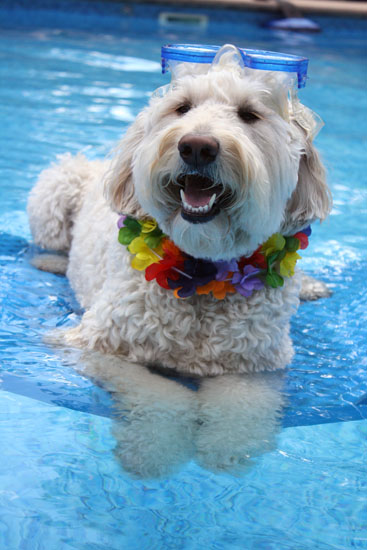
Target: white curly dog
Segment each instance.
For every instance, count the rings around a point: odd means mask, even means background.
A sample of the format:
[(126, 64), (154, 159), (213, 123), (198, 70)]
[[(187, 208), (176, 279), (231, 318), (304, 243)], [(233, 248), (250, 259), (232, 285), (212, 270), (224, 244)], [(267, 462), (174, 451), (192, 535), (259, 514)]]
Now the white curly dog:
[[(131, 254), (117, 241), (119, 212), (144, 220), (148, 216), (155, 219), (164, 233), (182, 250), (194, 257), (220, 261), (249, 256), (275, 232), (290, 237), (318, 219), (323, 220), (331, 209), (331, 200), (322, 164), (312, 142), (315, 123), (310, 111), (289, 95), (285, 74), (258, 70), (244, 70), (223, 57), (217, 67), (182, 67), (170, 89), (162, 96), (155, 94), (122, 139), (111, 165), (77, 156), (66, 155), (42, 173), (29, 198), (28, 211), (34, 242), (42, 247), (67, 253), (67, 276), (85, 312), (78, 326), (63, 332), (60, 339), (64, 344), (114, 355), (135, 364), (165, 366), (183, 373), (203, 376), (224, 375), (221, 389), (218, 385), (205, 402), (213, 406), (224, 388), (222, 399), (239, 403), (251, 400), (253, 411), (264, 393), (262, 382), (249, 398), (249, 383), (241, 391), (238, 374), (283, 369), (292, 359), (293, 349), (289, 334), (290, 317), (298, 307), (301, 278), (297, 273), (278, 288), (263, 287), (247, 298), (236, 292), (219, 301), (211, 295), (197, 295), (178, 300), (173, 294), (131, 267)], [(328, 292), (321, 283), (304, 278), (303, 297), (313, 299)], [(35, 261), (40, 268), (57, 272), (64, 270), (57, 256), (42, 255)], [(218, 420), (223, 414), (223, 406), (221, 412), (213, 413), (212, 444), (219, 436)], [(142, 437), (138, 435), (130, 470), (147, 471), (136, 466), (138, 445)], [(207, 458), (209, 445), (207, 433), (198, 446)], [(264, 410), (275, 410), (282, 400), (270, 398)], [(233, 458), (224, 459), (222, 444), (216, 463), (233, 462)], [(194, 408), (191, 394), (186, 405), (192, 417)], [(190, 391), (180, 386), (176, 403), (182, 403), (181, 393)], [(228, 424), (224, 419), (222, 433), (228, 432)], [(146, 394), (140, 400), (150, 401)], [(171, 430), (167, 421), (164, 430)], [(183, 418), (181, 408), (177, 418)]]

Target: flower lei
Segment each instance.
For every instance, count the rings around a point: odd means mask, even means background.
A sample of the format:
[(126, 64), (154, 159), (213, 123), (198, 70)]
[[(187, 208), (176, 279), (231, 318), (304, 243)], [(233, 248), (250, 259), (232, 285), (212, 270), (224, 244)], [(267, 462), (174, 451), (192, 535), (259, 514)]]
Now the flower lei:
[(147, 281), (155, 280), (163, 288), (173, 290), (176, 298), (186, 298), (195, 294), (199, 295), (212, 293), (215, 298), (222, 299), (229, 293), (237, 292), (246, 297), (251, 296), (253, 292), (266, 286), (274, 288), (283, 286), (285, 278), (293, 276), (297, 260), (301, 258), (297, 251), (308, 247), (308, 238), (312, 232), (310, 226), (297, 233), (293, 236), (285, 237), (278, 233), (274, 234), (249, 257), (242, 257), (238, 260), (234, 259), (227, 261), (213, 261), (195, 258), (180, 250), (161, 230), (154, 219), (138, 220), (128, 216), (121, 216), (118, 222), (119, 232), (118, 239), (120, 243), (126, 246), (130, 253), (134, 255), (131, 262), (132, 267), (140, 271), (145, 271), (145, 277)]

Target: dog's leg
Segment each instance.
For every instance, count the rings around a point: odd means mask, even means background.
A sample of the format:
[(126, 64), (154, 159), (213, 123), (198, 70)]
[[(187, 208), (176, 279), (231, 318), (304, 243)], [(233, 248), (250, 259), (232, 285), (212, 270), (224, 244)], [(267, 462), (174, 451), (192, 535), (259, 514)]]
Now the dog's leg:
[(301, 301), (313, 301), (321, 298), (330, 297), (332, 294), (332, 292), (328, 286), (323, 282), (310, 276), (309, 276), (302, 272), (300, 296)]
[(83, 373), (94, 378), (106, 389), (111, 392), (115, 405), (117, 417), (114, 423), (113, 434), (117, 442), (115, 452), (124, 469), (135, 477), (142, 478), (160, 477), (172, 473), (181, 465), (190, 460), (193, 454), (193, 432), (195, 424), (195, 393), (182, 385), (158, 374), (153, 374), (145, 367), (124, 361), (116, 357), (94, 353), (82, 357)]
[(45, 339), (46, 343), (60, 347), (64, 346), (77, 348), (88, 351), (93, 351), (113, 354), (118, 353), (120, 357), (127, 359), (129, 352), (126, 335), (129, 330), (129, 313), (124, 314), (117, 308), (112, 296), (110, 301), (107, 290), (104, 299), (96, 302), (92, 307), (83, 314), (81, 321), (77, 326), (63, 330), (57, 329), (45, 335)]
[(85, 191), (91, 184), (97, 176), (102, 174), (104, 167), (104, 163), (97, 161), (89, 161), (82, 155), (73, 156), (68, 153), (59, 158), (59, 162), (52, 165), (41, 173), (37, 182), (30, 194), (28, 204), (28, 211), (29, 221), (34, 241), (38, 245), (46, 249), (62, 251), (68, 251), (71, 244), (73, 222), (82, 204)]
[(199, 426), (196, 437), (197, 458), (199, 463), (204, 467), (213, 471), (228, 471), (234, 474), (239, 473), (251, 466), (251, 459), (275, 447), (275, 436), (279, 430), (281, 410), (283, 405), (283, 399), (280, 389), (281, 374), (232, 375), (227, 375), (204, 379), (197, 395), (199, 402)]
[[(83, 315), (79, 325), (65, 330), (56, 330), (46, 336), (47, 343), (59, 346), (74, 347), (89, 351), (95, 351), (112, 354), (117, 354), (121, 357), (134, 361), (140, 361), (133, 355), (134, 346), (142, 346), (141, 336), (144, 335), (144, 295), (140, 292), (139, 285), (134, 279), (126, 281), (117, 274), (113, 277), (111, 273), (104, 285), (94, 290), (93, 299), (88, 300), (93, 304)], [(147, 362), (155, 360), (155, 355), (149, 358), (147, 349), (145, 358)]]
[(37, 255), (31, 259), (31, 264), (38, 269), (44, 271), (52, 273), (61, 275), (65, 275), (67, 270), (68, 264), (68, 256), (59, 254), (45, 254), (47, 253)]

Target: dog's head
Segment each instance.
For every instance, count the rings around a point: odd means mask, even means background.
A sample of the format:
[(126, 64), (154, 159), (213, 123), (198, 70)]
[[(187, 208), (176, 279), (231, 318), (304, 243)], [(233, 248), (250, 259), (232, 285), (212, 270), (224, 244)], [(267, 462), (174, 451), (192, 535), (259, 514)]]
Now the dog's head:
[(234, 65), (224, 63), (211, 70), (184, 71), (175, 79), (174, 86), (162, 97), (153, 96), (148, 107), (141, 112), (122, 140), (112, 168), (106, 180), (106, 195), (113, 209), (139, 217), (150, 216), (155, 218), (163, 231), (183, 250), (193, 256), (215, 260), (232, 258), (250, 254), (274, 232), (295, 233), (316, 219), (324, 219), (330, 210), (331, 200), (325, 181), (325, 172), (312, 143), (312, 132), (315, 123), (309, 111), (298, 102), (290, 100), (284, 74), (265, 71), (245, 71)]

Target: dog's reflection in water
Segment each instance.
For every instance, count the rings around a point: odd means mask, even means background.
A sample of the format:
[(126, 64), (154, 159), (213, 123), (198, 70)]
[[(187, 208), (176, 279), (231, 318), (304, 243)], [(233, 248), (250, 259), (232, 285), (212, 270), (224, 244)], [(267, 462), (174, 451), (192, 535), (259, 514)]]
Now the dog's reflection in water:
[(125, 471), (137, 478), (155, 478), (170, 475), (192, 459), (205, 469), (216, 472), (227, 472), (237, 475), (247, 470), (253, 462), (253, 458), (275, 448), (276, 436), (279, 431), (284, 398), (281, 391), (283, 374), (277, 373), (231, 374), (189, 381), (168, 375), (165, 371), (127, 362), (117, 357), (93, 352), (84, 354), (79, 364), (84, 374), (92, 378), (112, 395), (116, 411), (113, 434), (117, 441), (115, 452)]

